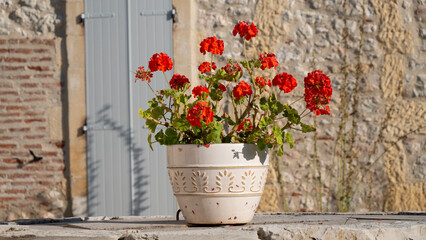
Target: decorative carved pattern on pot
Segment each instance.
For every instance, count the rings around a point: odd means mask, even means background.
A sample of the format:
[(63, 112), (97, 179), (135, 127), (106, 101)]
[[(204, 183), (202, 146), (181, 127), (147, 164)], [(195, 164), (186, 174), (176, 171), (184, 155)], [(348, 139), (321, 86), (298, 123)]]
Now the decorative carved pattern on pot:
[[(243, 169), (232, 169), (235, 171), (230, 171), (229, 169), (219, 170), (210, 169), (196, 170), (192, 168), (187, 169), (169, 169), (168, 173), (173, 191), (178, 194), (189, 193), (224, 193), (222, 194), (231, 193), (260, 193), (262, 190), (262, 185), (265, 180), (265, 174), (267, 173), (267, 169), (261, 168), (257, 168), (249, 170)], [(209, 175), (213, 181), (209, 181)]]
[(179, 171), (174, 172), (174, 176), (173, 178), (174, 182), (173, 187), (173, 191), (177, 193), (180, 192), (180, 187), (185, 188), (186, 183), (185, 179), (187, 178), (184, 175), (183, 170), (182, 172), (178, 170)]
[(208, 178), (205, 172), (202, 172), (198, 171), (196, 172), (192, 172), (191, 181), (193, 189), (192, 190), (188, 190), (185, 186), (184, 191), (188, 193), (193, 193), (199, 191), (199, 189), (202, 189), (207, 188), (207, 180)]
[(250, 191), (255, 192), (259, 192), (260, 190), (260, 188), (254, 189), (256, 180), (256, 176), (254, 171), (250, 170), (248, 171), (246, 171), (242, 177), (243, 180), (242, 181), (243, 186), (245, 186), (250, 187)]

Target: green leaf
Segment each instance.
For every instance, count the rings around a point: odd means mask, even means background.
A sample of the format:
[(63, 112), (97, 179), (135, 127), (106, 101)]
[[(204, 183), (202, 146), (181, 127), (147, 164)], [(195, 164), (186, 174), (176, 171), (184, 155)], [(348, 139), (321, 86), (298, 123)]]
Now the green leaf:
[(186, 104), (190, 97), (190, 96), (184, 94), (180, 94), (176, 97), (178, 98), (175, 98), (177, 104), (181, 104), (182, 105)]
[(312, 132), (316, 131), (315, 127), (314, 126), (301, 123), (300, 124), (302, 128), (302, 132), (306, 133), (308, 132)]
[(152, 133), (148, 134), (148, 138), (147, 138), (149, 145), (149, 146), (153, 152), (152, 141), (152, 134), (150, 134)]
[(253, 59), (249, 61), (251, 62), (253, 67), (256, 68), (260, 68), (261, 66), (261, 61), (258, 59)]
[(255, 143), (259, 141), (259, 138), (264, 134), (261, 132), (257, 131), (252, 133), (247, 137), (247, 143)]
[(289, 121), (294, 123), (295, 124), (299, 124), (301, 119), (298, 113), (298, 111), (287, 104), (285, 105), (284, 106), (285, 110), (284, 110), (283, 114)]
[(283, 111), (284, 109), (284, 105), (283, 105), (278, 101), (276, 100), (275, 95), (272, 95), (269, 99), (269, 107), (271, 111), (272, 114), (277, 115)]
[(248, 62), (246, 61), (240, 61), (240, 63), (244, 68), (248, 69)]
[(155, 136), (156, 141), (160, 143), (162, 145), (166, 144), (165, 143), (165, 136), (163, 130), (161, 129)]
[(176, 118), (173, 122), (173, 127), (182, 132), (184, 132), (190, 129), (191, 126), (187, 120), (183, 118)]
[(281, 131), (280, 127), (276, 126), (272, 129), (274, 137), (278, 145), (282, 145), (284, 144), (284, 140), (282, 131)]
[(151, 116), (151, 112), (150, 109), (149, 109), (145, 111), (144, 111), (141, 109), (140, 108), (138, 112), (139, 114), (142, 118), (147, 118)]
[(245, 96), (241, 97), (240, 99), (234, 98), (233, 99), (236, 104), (239, 105), (243, 104), (245, 102), (246, 98)]
[(262, 141), (258, 141), (257, 144), (259, 151), (262, 151), (266, 149), (266, 144)]
[(259, 125), (258, 127), (263, 130), (264, 129), (269, 125), (273, 123), (273, 120), (270, 118), (265, 116), (263, 117), (262, 117), (261, 121), (260, 119)]
[(154, 98), (150, 101), (148, 101), (149, 106), (152, 108), (154, 108), (158, 106), (158, 102), (156, 98)]
[(290, 148), (291, 150), (294, 146), (294, 141), (292, 135), (292, 133), (291, 132), (287, 132), (286, 134), (285, 132), (285, 137), (288, 143), (289, 143)]
[(223, 127), (222, 123), (218, 122), (215, 122), (214, 125), (213, 129), (211, 131), (207, 136), (207, 142), (210, 143), (216, 142), (217, 143), (221, 143), (221, 139), (220, 136), (223, 129)]
[(148, 129), (153, 133), (154, 133), (157, 125), (154, 121), (147, 119), (145, 123)]
[(284, 154), (283, 145), (280, 145), (278, 149), (277, 156), (282, 156)]
[(222, 69), (218, 69), (215, 75), (215, 76), (217, 80), (222, 80), (226, 79), (227, 75), (226, 71)]
[(195, 139), (193, 143), (196, 144), (204, 144), (204, 142), (200, 139)]
[(172, 128), (167, 128), (165, 132), (165, 145), (170, 145), (177, 144), (179, 141), (179, 136), (176, 130)]
[(222, 90), (218, 89), (212, 89), (209, 94), (210, 98), (214, 101), (220, 101), (223, 97), (223, 95)]
[(153, 108), (151, 114), (152, 118), (157, 119), (157, 120), (161, 118), (164, 114), (164, 112), (165, 108), (161, 106), (156, 106), (158, 107)]
[(260, 103), (260, 108), (264, 111), (270, 110), (269, 109), (269, 105), (267, 99), (264, 97), (263, 96), (260, 100), (259, 105)]

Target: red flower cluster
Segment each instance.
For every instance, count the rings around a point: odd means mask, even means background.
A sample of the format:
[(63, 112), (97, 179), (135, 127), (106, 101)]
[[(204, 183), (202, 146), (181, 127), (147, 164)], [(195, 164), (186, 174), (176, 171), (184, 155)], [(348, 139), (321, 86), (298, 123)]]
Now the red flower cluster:
[(222, 84), (220, 84), (218, 88), (221, 90), (223, 91), (221, 92), (224, 92), (228, 89)]
[(141, 81), (147, 81), (149, 84), (151, 81), (151, 77), (152, 79), (153, 75), (149, 70), (147, 71), (143, 68), (145, 68), (144, 66), (142, 67), (137, 68), (139, 69), (136, 73), (135, 77), (135, 81), (136, 83), (137, 79), (141, 79)]
[(214, 35), (213, 37), (209, 37), (203, 40), (200, 44), (200, 52), (204, 54), (205, 56), (206, 52), (209, 52), (213, 54), (217, 54), (222, 55), (222, 54), (224, 50), (224, 45), (222, 40), (218, 40)]
[(233, 32), (233, 34), (235, 37), (238, 33), (241, 38), (245, 38), (247, 41), (256, 36), (258, 32), (258, 31), (256, 27), (253, 22), (250, 26), (247, 22), (243, 21), (240, 21), (239, 23), (235, 25)]
[(188, 79), (183, 75), (178, 74), (174, 74), (171, 79), (169, 83), (170, 83), (170, 87), (177, 90), (183, 88), (186, 83), (190, 83)]
[[(253, 130), (253, 126), (251, 120), (249, 119), (244, 120), (242, 123), (241, 122), (237, 129), (237, 131), (251, 131)], [(248, 123), (251, 124), (247, 127), (245, 126), (247, 122)]]
[(190, 124), (194, 127), (201, 127), (201, 121), (204, 121), (207, 125), (211, 122), (213, 121), (213, 116), (214, 116), (213, 112), (209, 106), (207, 106), (208, 102), (204, 101), (200, 102), (199, 102), (192, 107), (188, 112), (188, 116), (186, 118)]
[(228, 63), (227, 65), (221, 68), (221, 69), (225, 70), (226, 73), (230, 76), (231, 76), (237, 73), (238, 71), (242, 72), (242, 69), (239, 63), (235, 63), (235, 64)]
[(274, 86), (278, 86), (280, 90), (282, 90), (286, 93), (288, 93), (292, 91), (297, 85), (297, 81), (296, 80), (293, 76), (288, 74), (284, 72), (275, 76), (272, 82), (273, 87)]
[(278, 62), (275, 57), (275, 54), (271, 53), (265, 53), (267, 52), (262, 54), (261, 52), (259, 59), (261, 62), (261, 69), (264, 70), (265, 70), (265, 68), (271, 69), (270, 68), (274, 67), (274, 69), (276, 69), (278, 65)]
[(167, 54), (163, 53), (155, 53), (151, 58), (149, 62), (149, 70), (150, 68), (151, 72), (160, 71), (164, 72), (172, 69), (173, 65), (173, 63), (171, 59)]
[(241, 97), (247, 96), (252, 94), (253, 92), (251, 87), (252, 86), (248, 84), (244, 81), (241, 81), (238, 85), (234, 87), (233, 92), (234, 97), (240, 100)]
[(265, 82), (267, 81), (262, 78), (264, 77), (256, 77), (255, 81), (259, 86), (263, 87), (267, 85), (270, 87), (272, 86), (271, 80), (268, 80), (268, 82)]
[(200, 96), (202, 96), (202, 92), (204, 92), (208, 94), (209, 94), (209, 92), (208, 88), (201, 86), (196, 86), (192, 91), (192, 92), (194, 96), (194, 98), (196, 98)]
[(307, 75), (304, 79), (305, 94), (306, 108), (318, 115), (326, 114), (329, 115), (330, 111), (329, 106), (326, 106), (331, 100), (332, 91), (331, 84), (329, 77), (320, 70), (315, 70)]
[(212, 64), (209, 62), (204, 62), (202, 63), (201, 63), (198, 69), (201, 73), (211, 72), (212, 68), (214, 70), (217, 68), (214, 62)]

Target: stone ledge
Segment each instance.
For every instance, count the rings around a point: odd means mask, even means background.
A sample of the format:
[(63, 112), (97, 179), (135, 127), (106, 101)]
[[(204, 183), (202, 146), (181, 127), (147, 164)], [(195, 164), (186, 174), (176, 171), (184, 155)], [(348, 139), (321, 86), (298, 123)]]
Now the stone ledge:
[(172, 217), (143, 217), (139, 216), (119, 217), (103, 217), (19, 220), (0, 223), (0, 239), (24, 238), (29, 239), (113, 239), (117, 240), (136, 239), (157, 239), (161, 240), (200, 239), (206, 240), (213, 239), (313, 239), (321, 240), (332, 239), (387, 239), (425, 239), (426, 233), (426, 212), (403, 212), (399, 213), (367, 213), (363, 214), (351, 213), (328, 213), (324, 214), (310, 213), (284, 213), (256, 214), (252, 222), (246, 225), (204, 226), (188, 227), (183, 220), (177, 221)]

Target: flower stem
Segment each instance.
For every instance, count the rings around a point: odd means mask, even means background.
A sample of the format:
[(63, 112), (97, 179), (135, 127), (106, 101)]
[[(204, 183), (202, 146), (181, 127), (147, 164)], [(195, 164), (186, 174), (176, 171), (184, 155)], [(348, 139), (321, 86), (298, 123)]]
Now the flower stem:
[(170, 83), (169, 83), (167, 78), (165, 74), (165, 72), (163, 72), (163, 75), (168, 86), (170, 87)]
[(147, 84), (152, 92), (153, 92), (155, 96), (157, 96), (156, 92), (155, 92), (148, 82), (147, 83)]
[[(304, 98), (304, 96), (303, 96), (299, 98), (290, 104), (290, 106)], [(306, 110), (306, 109), (305, 108), (305, 110)]]

